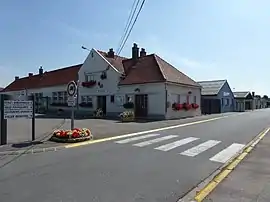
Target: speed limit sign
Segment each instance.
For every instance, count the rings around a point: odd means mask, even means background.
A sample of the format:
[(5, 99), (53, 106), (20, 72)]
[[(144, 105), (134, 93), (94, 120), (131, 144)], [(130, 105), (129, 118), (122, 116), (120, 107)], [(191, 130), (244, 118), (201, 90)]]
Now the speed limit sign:
[(72, 81), (68, 83), (67, 88), (67, 94), (70, 96), (75, 96), (77, 92), (77, 86), (75, 82), (73, 81)]

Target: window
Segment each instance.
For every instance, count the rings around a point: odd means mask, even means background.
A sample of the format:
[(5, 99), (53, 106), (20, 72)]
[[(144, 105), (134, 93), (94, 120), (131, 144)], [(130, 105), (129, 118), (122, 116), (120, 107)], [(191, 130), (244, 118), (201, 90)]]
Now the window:
[(86, 102), (86, 96), (81, 96), (81, 102)]
[(224, 106), (224, 98), (222, 98), (221, 101), (222, 102), (222, 106)]
[(181, 96), (179, 95), (177, 95), (177, 103), (181, 103), (181, 99), (180, 101)]
[(63, 91), (59, 92), (53, 92), (52, 95), (52, 102), (55, 103), (67, 103), (67, 93)]
[(81, 96), (81, 102), (86, 103), (92, 103), (93, 102), (92, 97), (93, 96)]
[(227, 100), (226, 106), (229, 106), (230, 104), (230, 99), (229, 98), (225, 99)]
[(92, 96), (87, 96), (86, 101), (88, 103), (92, 103)]
[(110, 99), (112, 104), (113, 102), (114, 104), (114, 95), (111, 95)]
[(193, 103), (196, 104), (196, 96), (194, 96), (193, 99)]
[(88, 82), (94, 80), (94, 75), (85, 75), (85, 81)]
[(126, 95), (126, 102), (132, 102), (131, 97), (128, 95)]
[(190, 99), (189, 101), (189, 95), (187, 95), (186, 98), (186, 103), (189, 103)]

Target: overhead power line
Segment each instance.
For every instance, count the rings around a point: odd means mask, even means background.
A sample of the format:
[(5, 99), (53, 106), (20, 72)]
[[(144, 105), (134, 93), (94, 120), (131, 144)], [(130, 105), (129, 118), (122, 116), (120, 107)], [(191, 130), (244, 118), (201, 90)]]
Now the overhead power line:
[[(131, 10), (130, 11), (128, 19), (126, 23), (124, 31), (123, 31), (124, 33), (121, 38), (117, 47), (118, 47), (117, 52), (118, 52), (121, 47), (121, 46), (128, 31), (130, 26), (133, 19), (139, 3), (140, 1), (141, 0), (134, 0), (132, 6)], [(135, 2), (137, 1), (137, 3)]]
[(126, 43), (127, 40), (130, 35), (133, 28), (139, 16), (139, 14), (140, 14), (145, 2), (145, 0), (143, 0), (140, 7), (138, 12), (136, 16), (134, 22), (133, 20), (133, 24), (132, 24), (130, 29), (127, 34), (120, 48), (119, 47), (119, 51), (117, 53), (118, 56), (121, 52)]

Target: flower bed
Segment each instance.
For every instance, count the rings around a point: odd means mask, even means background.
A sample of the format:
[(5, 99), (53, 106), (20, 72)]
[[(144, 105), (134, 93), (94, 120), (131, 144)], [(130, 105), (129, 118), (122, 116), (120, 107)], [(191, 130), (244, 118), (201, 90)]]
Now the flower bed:
[(134, 111), (132, 110), (128, 110), (130, 111), (125, 111), (119, 115), (120, 118), (122, 122), (128, 122), (136, 120), (135, 119)]
[(71, 143), (84, 141), (93, 139), (93, 137), (90, 130), (86, 128), (78, 129), (80, 128), (76, 128), (72, 130), (58, 130), (54, 131), (52, 137), (49, 139), (52, 141), (58, 142)]

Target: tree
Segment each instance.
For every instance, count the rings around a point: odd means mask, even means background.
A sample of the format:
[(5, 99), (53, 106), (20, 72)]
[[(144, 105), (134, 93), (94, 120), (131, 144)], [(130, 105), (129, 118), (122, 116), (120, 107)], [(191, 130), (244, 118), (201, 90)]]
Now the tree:
[(268, 100), (268, 96), (266, 95), (264, 95), (263, 98), (264, 99)]

